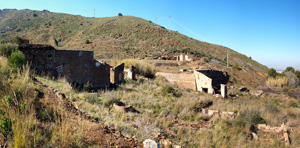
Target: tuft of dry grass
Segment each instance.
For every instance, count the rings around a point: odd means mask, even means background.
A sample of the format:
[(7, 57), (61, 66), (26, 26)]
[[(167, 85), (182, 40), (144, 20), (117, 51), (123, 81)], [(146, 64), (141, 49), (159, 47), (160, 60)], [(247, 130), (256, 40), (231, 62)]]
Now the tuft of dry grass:
[(273, 77), (268, 78), (268, 80), (266, 82), (267, 86), (272, 87), (283, 87), (288, 85), (288, 78), (284, 76), (280, 76), (280, 77), (273, 78)]

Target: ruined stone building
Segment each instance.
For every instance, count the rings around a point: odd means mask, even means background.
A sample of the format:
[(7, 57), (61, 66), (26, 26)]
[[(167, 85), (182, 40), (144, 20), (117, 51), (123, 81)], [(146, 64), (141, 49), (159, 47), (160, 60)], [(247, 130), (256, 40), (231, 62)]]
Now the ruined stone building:
[(181, 55), (177, 55), (176, 58), (177, 61), (193, 61), (193, 58), (188, 54), (179, 54)]
[(136, 69), (132, 64), (129, 69), (125, 69), (124, 72), (124, 76), (132, 80), (136, 80)]
[(28, 44), (24, 44), (19, 47), (19, 50), (23, 52), (25, 56), (25, 60), (30, 64), (32, 69), (34, 69), (39, 72), (44, 72), (53, 76), (58, 77), (65, 77), (70, 83), (75, 84), (81, 85), (89, 82), (93, 84), (93, 87), (98, 88), (105, 87), (109, 87), (110, 83), (110, 67), (107, 63), (100, 62), (94, 59), (93, 51), (86, 51), (64, 50), (57, 50), (50, 45)]
[(196, 70), (194, 71), (196, 83), (196, 88), (198, 91), (205, 92), (211, 94), (220, 93), (223, 97), (227, 97), (227, 89), (226, 85), (229, 78), (228, 74), (225, 72), (213, 70)]
[(117, 84), (121, 83), (124, 79), (124, 63), (121, 64), (116, 66), (117, 67), (111, 68), (110, 73), (110, 80), (112, 84)]

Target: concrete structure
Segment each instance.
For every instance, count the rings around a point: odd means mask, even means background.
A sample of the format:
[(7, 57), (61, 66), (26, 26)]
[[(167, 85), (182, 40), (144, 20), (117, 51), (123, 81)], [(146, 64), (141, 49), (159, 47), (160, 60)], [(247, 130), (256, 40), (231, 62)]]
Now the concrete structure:
[(213, 70), (195, 70), (194, 72), (196, 83), (196, 90), (203, 92), (205, 92), (211, 94), (219, 93), (220, 94), (224, 97), (227, 97), (227, 88), (225, 84), (227, 84), (228, 78), (229, 78), (226, 72), (219, 71)]
[(126, 77), (132, 80), (136, 80), (136, 69), (132, 64), (129, 69), (125, 69), (124, 72), (124, 77)]
[(156, 76), (161, 76), (165, 78), (172, 84), (176, 85), (181, 88), (187, 88), (192, 90), (196, 90), (195, 77), (193, 73), (168, 73), (160, 72), (156, 72)]
[(94, 88), (109, 87), (110, 83), (110, 67), (108, 64), (98, 61), (93, 58), (93, 51), (85, 51), (63, 50), (57, 50), (51, 46), (47, 45), (31, 44), (24, 44), (19, 47), (19, 50), (23, 52), (25, 56), (25, 60), (30, 64), (32, 69), (34, 69), (38, 72), (44, 72), (53, 76), (58, 77), (65, 77), (71, 84), (76, 85), (82, 85), (88, 82), (92, 83)]
[(225, 98), (227, 98), (227, 86), (225, 84), (221, 84), (221, 95)]
[(176, 58), (177, 61), (193, 61), (192, 57), (188, 54), (179, 54), (181, 55), (177, 55)]
[(110, 73), (110, 80), (112, 84), (120, 84), (124, 79), (124, 63), (120, 64), (113, 68), (111, 68)]

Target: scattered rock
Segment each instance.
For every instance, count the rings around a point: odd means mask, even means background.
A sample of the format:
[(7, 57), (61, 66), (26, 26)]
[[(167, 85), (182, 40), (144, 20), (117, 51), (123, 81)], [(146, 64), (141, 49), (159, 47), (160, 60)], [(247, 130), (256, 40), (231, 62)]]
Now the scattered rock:
[(131, 106), (127, 105), (122, 102), (118, 102), (113, 104), (114, 109), (118, 111), (124, 112), (128, 113), (126, 112), (134, 112), (139, 113), (139, 111), (138, 111), (134, 108)]
[(258, 97), (262, 95), (263, 91), (261, 90), (251, 90), (250, 93), (251, 95), (256, 96)]
[(166, 140), (161, 140), (160, 143), (162, 146), (163, 147), (171, 147), (172, 146), (172, 142), (168, 139), (164, 139)]
[(143, 147), (146, 148), (160, 148), (160, 145), (154, 141), (150, 139), (146, 139), (143, 143)]

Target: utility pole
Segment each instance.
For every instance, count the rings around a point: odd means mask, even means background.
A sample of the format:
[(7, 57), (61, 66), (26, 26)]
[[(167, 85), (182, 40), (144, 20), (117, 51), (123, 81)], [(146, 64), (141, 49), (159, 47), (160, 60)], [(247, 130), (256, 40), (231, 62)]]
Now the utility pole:
[(228, 66), (228, 47), (227, 49), (227, 68)]
[(170, 24), (171, 16), (169, 16), (169, 31), (170, 29)]
[(157, 25), (157, 16), (155, 16), (155, 22)]
[(94, 11), (94, 19), (95, 17), (95, 10), (97, 9), (93, 9)]

